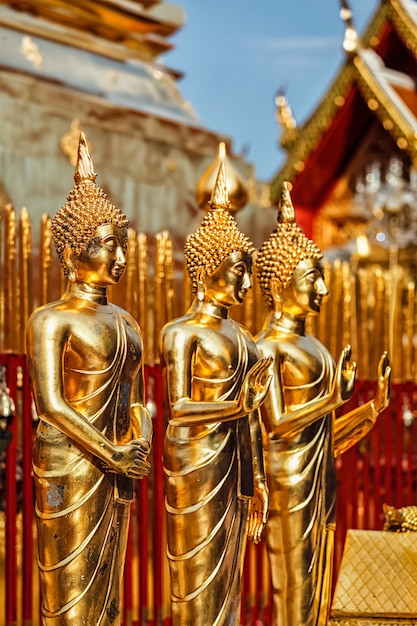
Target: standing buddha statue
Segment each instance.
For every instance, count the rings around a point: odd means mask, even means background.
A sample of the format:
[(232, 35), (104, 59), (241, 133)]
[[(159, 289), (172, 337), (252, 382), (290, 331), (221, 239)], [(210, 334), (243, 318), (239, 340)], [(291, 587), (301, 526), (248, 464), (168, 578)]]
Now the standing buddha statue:
[(247, 537), (258, 542), (266, 519), (268, 500), (263, 461), (262, 442), (258, 408), (265, 396), (268, 387), (270, 358), (260, 359), (254, 340), (246, 329), (229, 317), (229, 308), (243, 302), (251, 282), (253, 244), (239, 231), (234, 217), (230, 214), (224, 167), (221, 161), (208, 212), (196, 232), (188, 236), (185, 247), (185, 258), (195, 298), (187, 314), (170, 322), (162, 330), (160, 340), (161, 359), (165, 386), (165, 410), (168, 423), (164, 444), (163, 461), (165, 474), (168, 554), (171, 579), (172, 626), (230, 625), (239, 623), (242, 569)]
[(130, 506), (133, 495), (133, 480), (146, 476), (151, 468), (146, 458), (150, 451), (152, 424), (144, 404), (143, 349), (140, 329), (130, 314), (107, 301), (107, 287), (118, 284), (126, 264), (127, 238), (127, 220), (120, 210), (110, 204), (104, 192), (96, 186), (94, 171), (83, 133), (80, 139), (74, 186), (65, 204), (53, 219), (52, 228), (54, 243), (68, 281), (66, 290), (60, 300), (41, 306), (29, 318), (27, 330), (27, 352), (30, 377), (39, 420), (34, 442), (33, 460), (38, 538), (38, 560), (40, 575), (42, 624), (46, 626), (116, 626), (121, 624), (120, 596), (126, 549)]
[(379, 413), (389, 404), (390, 368), (387, 353), (383, 354), (379, 362), (378, 387), (375, 399), (335, 419), (335, 410), (353, 395), (356, 366), (351, 360), (351, 350), (349, 346), (344, 349), (336, 367), (330, 353), (322, 343), (305, 331), (306, 316), (319, 314), (323, 299), (329, 295), (325, 282), (321, 251), (301, 230), (296, 223), (288, 185), (284, 183), (276, 229), (259, 249), (256, 264), (258, 280), (269, 310), (263, 328), (255, 338), (261, 355), (273, 355), (274, 361), (270, 368), (272, 379), (266, 399), (260, 410), (267, 433), (266, 446), (267, 477), (270, 494), (270, 509), (266, 531), (268, 556), (272, 578), (275, 624), (281, 626), (327, 626), (330, 599), (336, 495), (335, 458), (362, 438), (372, 427)]

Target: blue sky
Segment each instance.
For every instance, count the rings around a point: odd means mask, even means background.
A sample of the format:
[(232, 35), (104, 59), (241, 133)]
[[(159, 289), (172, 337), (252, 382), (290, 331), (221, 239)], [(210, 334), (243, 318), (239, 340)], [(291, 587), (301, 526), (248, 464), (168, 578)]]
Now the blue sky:
[[(185, 76), (178, 84), (182, 94), (193, 105), (204, 127), (232, 137), (234, 152), (245, 152), (247, 160), (255, 165), (257, 178), (264, 180), (270, 180), (282, 164), (283, 154), (278, 145), (279, 133), (275, 119), (274, 100), (277, 89), (284, 85), (296, 120), (300, 124), (311, 114), (336, 75), (344, 58), (342, 46), (344, 27), (339, 15), (340, 7), (339, 0), (172, 0), (184, 8), (187, 18), (186, 25), (171, 39), (176, 49), (165, 55), (164, 61), (168, 66), (184, 72)], [(381, 0), (350, 0), (354, 23), (359, 33), (363, 31)]]

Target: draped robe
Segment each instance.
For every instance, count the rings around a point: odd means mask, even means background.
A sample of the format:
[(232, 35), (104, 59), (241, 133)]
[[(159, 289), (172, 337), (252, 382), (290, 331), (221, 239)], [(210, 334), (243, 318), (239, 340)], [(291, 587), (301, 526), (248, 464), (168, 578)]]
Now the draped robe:
[[(333, 443), (333, 413), (324, 416), (305, 428), (291, 439), (268, 439), (267, 450), (267, 473), (270, 492), (270, 507), (267, 525), (267, 549), (271, 572), (273, 591), (275, 624), (281, 626), (326, 626), (328, 617), (332, 568), (333, 542), (335, 523), (335, 499), (336, 485)], [(286, 383), (284, 374), (282, 382), (282, 390), (287, 411), (294, 410), (305, 405), (306, 399), (317, 399), (329, 392), (328, 386), (333, 377), (334, 366), (332, 356), (321, 346), (322, 369), (316, 380), (310, 381), (304, 385), (293, 385)]]
[[(120, 624), (120, 608), (121, 584), (125, 558), (130, 504), (133, 494), (133, 479), (107, 472), (99, 460), (88, 453), (73, 440), (55, 427), (40, 419), (34, 441), (33, 467), (35, 484), (39, 555), (38, 559), (42, 597), (42, 623), (46, 626), (116, 626)], [(101, 370), (75, 369), (68, 366), (68, 352), (64, 359), (63, 381), (65, 400), (87, 419), (111, 441), (124, 444), (132, 438), (129, 412), (131, 382), (138, 368), (141, 347), (139, 338), (115, 307), (110, 305), (116, 326), (116, 341), (112, 363)]]

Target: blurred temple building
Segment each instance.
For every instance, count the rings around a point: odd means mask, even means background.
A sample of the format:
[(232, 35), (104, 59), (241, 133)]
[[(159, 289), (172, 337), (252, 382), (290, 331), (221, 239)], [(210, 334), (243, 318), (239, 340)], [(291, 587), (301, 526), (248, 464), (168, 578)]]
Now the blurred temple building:
[(319, 104), (304, 124), (298, 127), (284, 92), (276, 96), (277, 118), (281, 128), (280, 142), (286, 153), (286, 160), (271, 184), (271, 201), (277, 203), (283, 181), (291, 181), (292, 197), (300, 225), (321, 247), (336, 273), (330, 273), (332, 310), (330, 317), (319, 316), (324, 340), (336, 355), (344, 343), (352, 343), (355, 357), (359, 359), (358, 375), (364, 378), (375, 378), (377, 360), (383, 349), (388, 349), (394, 362), (393, 375), (396, 380), (417, 380), (416, 279), (417, 269), (417, 3), (413, 0), (380, 0), (364, 34), (360, 37), (354, 27), (354, 16), (345, 0), (340, 0), (342, 18), (345, 23), (344, 48), (346, 55), (338, 74)]
[(165, 66), (160, 58), (174, 46), (168, 39), (184, 25), (186, 15), (180, 6), (159, 0), (0, 0), (0, 208), (10, 201), (17, 211), (26, 206), (32, 219), (32, 229), (43, 213), (53, 215), (63, 203), (72, 185), (74, 162), (80, 129), (85, 131), (98, 177), (97, 182), (108, 194), (112, 202), (124, 210), (134, 229), (152, 235), (166, 228), (182, 250), (182, 239), (201, 217), (195, 198), (197, 184), (203, 172), (216, 155), (219, 142), (224, 141), (229, 155), (250, 190), (250, 202), (246, 210), (245, 226), (252, 231), (255, 224), (253, 209), (260, 204), (269, 205), (269, 188), (255, 182), (253, 165), (233, 153), (230, 139), (204, 128), (190, 103), (183, 98), (179, 86), (181, 73)]

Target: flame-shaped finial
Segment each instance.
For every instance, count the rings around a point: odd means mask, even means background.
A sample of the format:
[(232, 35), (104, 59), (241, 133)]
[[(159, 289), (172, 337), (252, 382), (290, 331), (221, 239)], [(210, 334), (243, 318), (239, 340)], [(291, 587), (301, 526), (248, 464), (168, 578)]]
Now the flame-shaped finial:
[(349, 54), (356, 54), (361, 47), (359, 37), (353, 23), (352, 12), (350, 8), (347, 0), (340, 0), (341, 7), (340, 11), (340, 15), (341, 19), (345, 22), (345, 31), (343, 45), (344, 50)]
[(281, 193), (278, 211), (278, 216), (277, 221), (280, 223), (288, 223), (295, 222), (295, 213), (290, 193), (292, 186), (288, 181), (284, 181), (282, 185)]
[(93, 163), (89, 153), (87, 141), (84, 132), (81, 132), (79, 141), (77, 162), (76, 164), (74, 178), (76, 185), (84, 181), (89, 181), (94, 182), (97, 176), (97, 175), (94, 171)]
[(293, 116), (291, 108), (285, 93), (285, 89), (282, 86), (277, 92), (275, 99), (276, 113), (276, 119), (281, 130), (282, 134), (280, 140), (281, 145), (283, 146), (297, 137), (297, 124), (295, 119)]
[(219, 167), (217, 175), (215, 184), (213, 189), (209, 203), (211, 209), (215, 209), (219, 208), (228, 209), (230, 205), (226, 181), (224, 161), (222, 160)]

